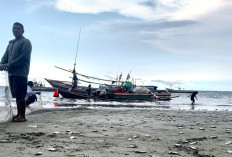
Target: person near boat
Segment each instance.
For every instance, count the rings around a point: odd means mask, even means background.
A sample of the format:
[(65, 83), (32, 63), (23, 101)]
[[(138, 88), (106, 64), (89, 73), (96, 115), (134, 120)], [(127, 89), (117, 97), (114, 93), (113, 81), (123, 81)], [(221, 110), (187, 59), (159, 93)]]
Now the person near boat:
[(76, 74), (75, 67), (72, 72), (73, 74), (72, 82), (72, 86), (70, 87), (68, 91), (70, 91), (75, 88), (77, 88), (78, 83), (78, 79)]
[(36, 101), (37, 101), (37, 97), (36, 94), (40, 95), (42, 93), (40, 92), (36, 92), (31, 89), (33, 88), (34, 84), (32, 81), (29, 81), (27, 87), (27, 93), (25, 98), (26, 102), (26, 106), (28, 106)]
[(15, 22), (13, 25), (12, 31), (14, 36), (15, 36), (15, 39), (11, 40), (8, 45), (6, 50), (1, 60), (0, 67), (0, 71), (4, 70), (8, 71), (9, 84), (11, 92), (13, 98), (16, 98), (17, 110), (17, 114), (13, 117), (12, 122), (24, 122), (28, 120), (25, 117), (25, 109), (26, 111), (25, 99), (27, 91), (27, 80), (29, 72), (30, 66), (30, 62), (32, 47), (30, 40), (26, 39), (23, 35), (24, 31), (24, 27), (21, 23)]
[(88, 95), (89, 97), (91, 94), (91, 84), (89, 84), (87, 90), (86, 88), (86, 92)]
[(125, 92), (129, 93), (131, 89), (132, 85), (131, 82), (127, 81), (126, 80), (125, 87)]
[(74, 68), (73, 73), (73, 81), (72, 88), (76, 88), (78, 83), (78, 79)]

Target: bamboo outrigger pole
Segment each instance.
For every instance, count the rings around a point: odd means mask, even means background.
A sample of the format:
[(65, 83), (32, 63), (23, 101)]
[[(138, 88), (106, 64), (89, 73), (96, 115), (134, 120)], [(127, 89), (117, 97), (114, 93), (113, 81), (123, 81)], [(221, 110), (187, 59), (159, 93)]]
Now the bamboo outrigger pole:
[[(110, 81), (108, 82), (116, 81), (114, 80), (101, 79), (99, 78), (93, 77), (86, 75), (81, 74), (76, 72), (76, 74), (84, 77), (90, 79), (90, 78), (93, 79), (105, 81)], [(73, 71), (69, 70), (59, 67), (56, 66), (54, 67), (65, 71), (69, 72), (73, 73), (71, 72)], [(120, 80), (120, 82), (121, 82), (121, 81)]]

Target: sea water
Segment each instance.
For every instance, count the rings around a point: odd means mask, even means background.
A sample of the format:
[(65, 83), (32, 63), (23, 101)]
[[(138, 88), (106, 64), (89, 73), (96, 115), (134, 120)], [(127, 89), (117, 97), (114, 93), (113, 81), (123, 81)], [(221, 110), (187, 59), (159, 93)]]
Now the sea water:
[[(199, 91), (195, 105), (191, 105), (190, 94), (182, 94), (184, 93), (178, 94), (172, 94), (173, 99), (169, 101), (138, 101), (128, 102), (106, 101), (97, 101), (92, 99), (88, 100), (78, 99), (68, 99), (60, 97), (56, 98), (53, 97), (53, 92), (42, 92), (40, 96), (38, 96), (38, 101), (30, 105), (27, 109), (27, 114), (38, 110), (47, 109), (64, 109), (69, 108), (67, 109), (78, 108), (86, 108), (90, 109), (94, 108), (101, 109), (113, 108), (118, 109), (125, 109), (123, 108), (132, 109), (157, 109), (180, 110), (199, 110), (220, 111), (225, 110), (232, 111), (232, 91)], [(12, 98), (9, 91), (5, 90), (5, 87), (0, 87), (0, 121), (4, 121), (8, 120), (12, 117), (12, 113), (16, 114), (16, 106), (15, 99)]]

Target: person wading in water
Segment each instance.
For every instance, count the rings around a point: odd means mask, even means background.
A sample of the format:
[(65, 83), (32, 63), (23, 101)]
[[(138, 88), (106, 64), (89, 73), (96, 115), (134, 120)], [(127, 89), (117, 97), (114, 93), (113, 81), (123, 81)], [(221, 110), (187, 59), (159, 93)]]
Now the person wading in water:
[(196, 95), (199, 93), (196, 91), (194, 92), (190, 95), (187, 97), (191, 97), (190, 98), (192, 102), (192, 105), (196, 104), (195, 103), (195, 97), (197, 99)]

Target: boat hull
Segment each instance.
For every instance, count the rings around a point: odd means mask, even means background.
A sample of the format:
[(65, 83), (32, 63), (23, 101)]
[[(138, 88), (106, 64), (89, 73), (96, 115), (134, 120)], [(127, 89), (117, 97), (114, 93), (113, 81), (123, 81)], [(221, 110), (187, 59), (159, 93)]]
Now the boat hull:
[(63, 91), (59, 89), (58, 88), (58, 92), (61, 96), (62, 95), (63, 98), (67, 98), (82, 99), (86, 99), (87, 98), (87, 94), (77, 94), (74, 92)]
[(86, 91), (86, 88), (81, 87), (79, 88), (73, 88), (72, 90), (71, 85), (71, 84), (66, 83), (63, 81), (59, 81), (55, 80), (45, 79), (52, 87), (58, 89), (58, 93), (62, 95), (63, 98), (77, 98), (84, 99), (89, 98), (89, 97)]

